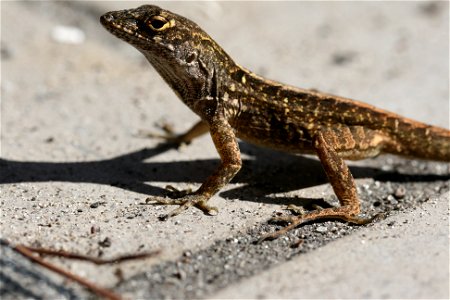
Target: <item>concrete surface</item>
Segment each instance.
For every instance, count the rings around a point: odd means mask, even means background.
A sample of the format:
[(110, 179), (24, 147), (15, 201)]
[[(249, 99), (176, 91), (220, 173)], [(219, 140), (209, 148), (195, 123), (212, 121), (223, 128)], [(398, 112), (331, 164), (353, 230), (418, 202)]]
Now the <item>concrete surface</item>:
[[(57, 264), (133, 298), (449, 298), (448, 164), (412, 161), (390, 156), (352, 163), (365, 213), (390, 212), (385, 220), (361, 228), (331, 221), (306, 225), (275, 241), (254, 245), (254, 241), (263, 233), (277, 228), (266, 221), (290, 203), (307, 203), (310, 198), (336, 205), (336, 200), (317, 160), (278, 153), (241, 143), (245, 167), (233, 182), (210, 201), (221, 210), (217, 216), (211, 217), (193, 209), (167, 222), (158, 221), (157, 216), (171, 208), (143, 204), (148, 196), (163, 195), (167, 183), (179, 188), (197, 187), (219, 162), (210, 138), (205, 136), (179, 151), (158, 146), (158, 141), (136, 137), (138, 130), (158, 130), (158, 125), (168, 123), (181, 133), (197, 119), (174, 95), (139, 53), (101, 28), (97, 17), (106, 11), (137, 6), (136, 2), (1, 2), (1, 148), (0, 169), (1, 237), (13, 242), (106, 257), (157, 249), (163, 250), (158, 258), (98, 268), (84, 263), (54, 260)], [(215, 38), (237, 62), (266, 77), (306, 88), (313, 88), (364, 101), (421, 121), (449, 128), (449, 28), (449, 11), (447, 2), (281, 2), (192, 2), (184, 3), (168, 2), (159, 5), (193, 19)], [(87, 294), (77, 286), (31, 264), (2, 246), (0, 290), (4, 299), (27, 298), (85, 298)], [(52, 39), (52, 30), (59, 25), (78, 27), (87, 37), (81, 44), (65, 44)], [(399, 190), (405, 190), (403, 197), (395, 197)]]
[[(449, 263), (448, 250), (448, 192), (441, 197), (411, 212), (397, 214), (369, 228), (364, 228), (356, 233), (304, 255), (298, 256), (289, 261), (261, 274), (242, 281), (223, 290), (213, 296), (218, 299), (228, 299), (243, 298), (247, 299), (266, 298), (282, 298), (286, 299), (305, 298), (354, 298), (358, 299), (377, 298), (407, 299), (412, 298), (448, 298), (448, 267)], [(423, 270), (435, 270), (430, 273)]]

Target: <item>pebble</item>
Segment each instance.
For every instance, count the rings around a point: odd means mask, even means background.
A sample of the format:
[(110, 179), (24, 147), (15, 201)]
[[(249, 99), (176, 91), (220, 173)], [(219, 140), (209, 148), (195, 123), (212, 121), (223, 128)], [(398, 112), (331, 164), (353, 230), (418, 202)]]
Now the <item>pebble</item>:
[(406, 189), (402, 186), (401, 186), (397, 188), (394, 193), (394, 197), (398, 199), (401, 199), (405, 197), (406, 193)]
[(399, 204), (398, 203), (398, 202), (392, 195), (388, 195), (387, 198), (387, 199), (391, 205)]
[(51, 32), (51, 36), (53, 40), (59, 43), (64, 44), (82, 44), (85, 40), (85, 33), (80, 29), (76, 27), (67, 26), (63, 26), (59, 25), (54, 27)]
[(324, 233), (328, 231), (328, 228), (324, 226), (320, 226), (316, 228), (316, 232)]

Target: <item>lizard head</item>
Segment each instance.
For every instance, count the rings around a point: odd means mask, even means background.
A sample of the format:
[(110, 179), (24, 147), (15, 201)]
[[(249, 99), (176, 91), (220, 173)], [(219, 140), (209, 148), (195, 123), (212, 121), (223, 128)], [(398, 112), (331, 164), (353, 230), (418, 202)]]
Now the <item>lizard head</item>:
[(117, 37), (127, 42), (142, 52), (163, 78), (182, 99), (193, 98), (200, 98), (208, 94), (207, 90), (211, 88), (214, 71), (214, 63), (218, 62), (222, 63), (231, 62), (229, 56), (195, 23), (183, 17), (153, 5), (144, 5), (134, 9), (116, 11), (107, 13), (100, 17), (100, 21), (107, 30)]
[(175, 44), (183, 41), (195, 25), (189, 20), (153, 5), (144, 5), (135, 9), (131, 9), (109, 12), (101, 16), (100, 21), (107, 30), (117, 37), (129, 43), (141, 51), (173, 51)]

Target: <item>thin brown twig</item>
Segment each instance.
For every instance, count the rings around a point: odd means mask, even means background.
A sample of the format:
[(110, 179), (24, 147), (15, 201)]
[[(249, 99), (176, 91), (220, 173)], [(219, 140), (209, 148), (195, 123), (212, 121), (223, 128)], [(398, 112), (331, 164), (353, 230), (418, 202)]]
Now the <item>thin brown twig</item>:
[(121, 296), (107, 289), (100, 287), (93, 283), (88, 281), (81, 277), (52, 264), (33, 254), (35, 253), (27, 247), (22, 245), (17, 245), (15, 246), (8, 242), (4, 240), (1, 241), (7, 245), (13, 250), (17, 252), (33, 262), (38, 264), (42, 266), (71, 280), (76, 282), (90, 290), (99, 296), (112, 300), (122, 300)]
[(122, 298), (118, 295), (107, 289), (100, 287), (95, 284), (90, 282), (83, 278), (43, 260), (42, 258), (34, 255), (35, 253), (46, 255), (86, 261), (99, 265), (115, 263), (138, 259), (143, 259), (155, 256), (159, 254), (160, 250), (145, 253), (125, 255), (110, 259), (101, 259), (68, 252), (61, 250), (55, 250), (31, 247), (23, 245), (18, 245), (14, 246), (9, 242), (3, 239), (0, 239), (1, 243), (8, 246), (12, 249), (30, 260), (46, 268), (80, 284), (98, 295), (111, 300), (121, 300)]
[(143, 259), (155, 256), (161, 252), (159, 250), (150, 252), (144, 253), (125, 255), (109, 259), (103, 259), (82, 255), (68, 252), (61, 250), (54, 250), (42, 248), (38, 248), (22, 246), (33, 252), (41, 254), (53, 256), (62, 257), (69, 259), (75, 259), (79, 260), (86, 261), (99, 265), (107, 264), (118, 263), (126, 261), (139, 259)]

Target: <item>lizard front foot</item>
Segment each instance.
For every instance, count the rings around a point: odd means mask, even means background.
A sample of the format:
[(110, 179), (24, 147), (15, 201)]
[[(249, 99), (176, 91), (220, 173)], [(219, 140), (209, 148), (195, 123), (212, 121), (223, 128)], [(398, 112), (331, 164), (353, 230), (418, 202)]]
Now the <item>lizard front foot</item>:
[(162, 222), (181, 213), (189, 208), (189, 207), (194, 206), (201, 210), (208, 215), (217, 215), (218, 209), (215, 207), (208, 205), (207, 202), (210, 199), (205, 196), (193, 193), (193, 194), (186, 195), (178, 199), (158, 198), (147, 198), (146, 203), (154, 204), (159, 205), (180, 205), (179, 207), (173, 210), (167, 214), (160, 215), (159, 218)]

